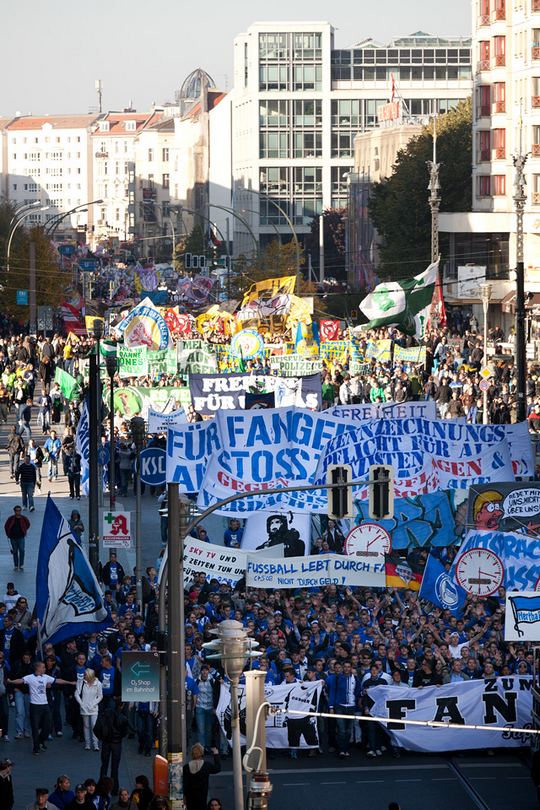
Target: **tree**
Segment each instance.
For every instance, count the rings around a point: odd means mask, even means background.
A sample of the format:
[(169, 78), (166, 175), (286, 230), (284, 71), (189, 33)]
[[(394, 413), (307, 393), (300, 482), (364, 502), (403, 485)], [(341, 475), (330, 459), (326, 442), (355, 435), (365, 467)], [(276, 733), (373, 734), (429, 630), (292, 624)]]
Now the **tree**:
[[(329, 208), (323, 212), (324, 243), (324, 256), (325, 278), (335, 278), (340, 281), (346, 281), (345, 233), (346, 223), (346, 208), (333, 209)], [(319, 266), (320, 262), (319, 243), (320, 219), (317, 215), (312, 221), (310, 234), (306, 238), (305, 246), (307, 254), (311, 256), (311, 265), (318, 279), (319, 276)]]
[(4, 270), (0, 282), (4, 288), (0, 291), (0, 309), (21, 322), (29, 320), (29, 307), (18, 305), (16, 301), (17, 290), (29, 290), (29, 244), (33, 241), (36, 258), (36, 306), (49, 305), (57, 308), (64, 298), (65, 291), (72, 281), (69, 273), (63, 272), (59, 266), (54, 248), (41, 227), (26, 228), (22, 225), (17, 228), (11, 244), (9, 274), (7, 270), (7, 246), (13, 214), (13, 207), (5, 202), (0, 207), (0, 248)]
[[(374, 185), (369, 204), (370, 216), (380, 238), (380, 261), (379, 274), (384, 279), (408, 277), (424, 269), (430, 258), (431, 230), (431, 218), (427, 189), (429, 178), (426, 162), (432, 159), (432, 137), (433, 125), (412, 139), (406, 147), (398, 152), (392, 175), (388, 178)], [(437, 118), (437, 162), (440, 162), (441, 211), (469, 211), (472, 203), (472, 106), (471, 99), (464, 100), (453, 110)]]

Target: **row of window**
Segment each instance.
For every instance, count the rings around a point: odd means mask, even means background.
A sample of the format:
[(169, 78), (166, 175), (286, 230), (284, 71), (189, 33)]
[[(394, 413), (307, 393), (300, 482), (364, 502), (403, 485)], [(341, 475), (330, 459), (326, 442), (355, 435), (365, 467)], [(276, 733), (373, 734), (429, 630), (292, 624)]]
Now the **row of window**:
[(505, 66), (506, 62), (506, 36), (496, 36), (489, 40), (483, 40), (479, 42), (479, 57), (478, 70), (489, 70), (491, 66)]
[(69, 153), (59, 152), (41, 152), (12, 153), (11, 157), (15, 162), (17, 159), (17, 155), (19, 155), (19, 159), (30, 162), (39, 162), (43, 159), (53, 161), (62, 160), (62, 161), (81, 158), (81, 153), (79, 152), (74, 153), (68, 152)]
[(393, 77), (402, 81), (442, 81), (469, 80), (471, 76), (471, 66), (453, 66), (431, 67), (427, 66), (391, 68), (383, 67), (358, 67), (347, 65), (332, 65), (331, 74), (332, 81), (389, 81)]
[[(161, 158), (162, 162), (169, 162), (169, 148), (164, 147), (161, 151)], [(147, 153), (147, 158), (148, 162), (153, 162), (154, 158), (154, 148), (148, 148)]]
[(336, 50), (331, 52), (331, 65), (367, 65), (372, 64), (393, 66), (404, 65), (420, 65), (471, 64), (471, 52), (470, 48), (459, 49), (455, 48), (387, 49), (368, 49)]
[[(477, 175), (476, 180), (476, 196), (480, 198), (506, 195), (506, 175)], [(530, 178), (531, 194), (531, 202), (536, 205), (540, 204), (540, 174), (532, 174)]]
[(259, 70), (259, 90), (264, 91), (307, 91), (311, 90), (318, 91), (322, 90), (322, 66), (318, 65), (295, 64), (293, 65), (260, 65)]
[(261, 129), (268, 128), (289, 128), (291, 125), (296, 128), (313, 127), (322, 127), (322, 100), (305, 100), (262, 100), (259, 105), (259, 120)]
[(506, 130), (502, 128), (497, 128), (492, 130), (481, 130), (477, 132), (477, 162), (485, 162), (494, 159), (506, 159)]
[[(62, 142), (61, 138), (58, 136), (52, 140), (49, 136), (40, 136), (42, 137), (35, 136), (31, 139), (26, 136), (19, 137), (15, 136), (10, 138), (10, 143), (13, 144), (20, 143), (25, 144), (29, 143), (38, 144), (40, 141), (46, 144), (54, 142), (58, 144)], [(81, 143), (81, 137), (79, 136), (73, 136), (73, 143)], [(64, 141), (71, 144), (72, 140), (70, 135)]]
[(322, 61), (322, 32), (277, 32), (259, 33), (259, 61), (275, 61), (280, 62), (293, 60), (298, 61)]

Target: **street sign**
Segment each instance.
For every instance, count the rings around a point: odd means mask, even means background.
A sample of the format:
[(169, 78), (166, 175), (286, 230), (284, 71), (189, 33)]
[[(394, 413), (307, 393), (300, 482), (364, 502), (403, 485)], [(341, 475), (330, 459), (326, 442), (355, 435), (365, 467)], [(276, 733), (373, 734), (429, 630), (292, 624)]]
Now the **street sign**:
[(480, 370), (480, 376), (482, 376), (485, 380), (489, 379), (492, 375), (492, 373), (489, 368), (485, 367)]
[(140, 456), (140, 467), (141, 481), (150, 486), (158, 486), (166, 483), (166, 451), (158, 447), (149, 447), (141, 451)]
[(104, 509), (102, 513), (102, 535), (104, 548), (131, 548), (132, 542), (131, 527), (130, 525), (131, 515), (129, 511), (110, 510)]
[(28, 289), (17, 289), (16, 292), (16, 304), (19, 305), (24, 306), (28, 305)]
[(482, 379), (479, 383), (479, 387), (482, 392), (485, 392), (489, 390), (491, 383), (486, 379)]
[(79, 259), (79, 265), (80, 269), (84, 271), (95, 271), (97, 266), (97, 259), (93, 258), (87, 258), (85, 259)]
[(122, 702), (128, 702), (142, 701), (140, 702), (159, 701), (160, 697), (160, 658), (158, 652), (122, 651), (122, 675), (121, 679), (122, 691)]

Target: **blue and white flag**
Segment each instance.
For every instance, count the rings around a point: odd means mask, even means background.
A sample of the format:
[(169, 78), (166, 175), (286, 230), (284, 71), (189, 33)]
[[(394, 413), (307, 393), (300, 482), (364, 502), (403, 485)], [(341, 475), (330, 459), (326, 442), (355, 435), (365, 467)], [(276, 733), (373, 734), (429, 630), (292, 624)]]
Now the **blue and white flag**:
[(89, 489), (89, 469), (90, 441), (90, 428), (89, 417), (88, 396), (82, 405), (80, 418), (77, 427), (75, 441), (76, 450), (81, 459), (81, 489), (84, 495), (88, 495)]
[(533, 591), (529, 592), (507, 592), (506, 597), (505, 628), (504, 636), (505, 641), (540, 641), (540, 592)]
[(461, 616), (466, 602), (467, 594), (464, 590), (450, 575), (446, 570), (439, 557), (431, 552), (428, 557), (422, 580), (419, 597), (428, 600), (433, 604), (445, 610), (449, 610), (454, 616)]
[(98, 632), (112, 623), (104, 604), (103, 595), (97, 580), (85, 554), (53, 500), (48, 496), (42, 528), (36, 575), (36, 611), (42, 642), (48, 641), (55, 644), (88, 632)]
[(513, 532), (483, 531), (470, 530), (466, 536), (454, 560), (450, 573), (454, 582), (460, 583), (468, 593), (481, 596), (488, 596), (503, 587), (508, 591), (535, 591), (540, 583), (540, 544), (537, 539)]

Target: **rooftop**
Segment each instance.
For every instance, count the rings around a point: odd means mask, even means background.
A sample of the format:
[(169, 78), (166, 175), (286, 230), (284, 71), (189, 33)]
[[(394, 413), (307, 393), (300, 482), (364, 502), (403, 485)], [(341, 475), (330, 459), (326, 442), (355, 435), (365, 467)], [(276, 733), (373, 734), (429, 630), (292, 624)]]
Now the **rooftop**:
[(43, 126), (48, 125), (55, 129), (65, 129), (88, 128), (97, 118), (96, 114), (86, 115), (71, 115), (65, 114), (63, 115), (29, 116), (21, 116), (14, 118), (6, 128), (10, 130), (38, 130), (43, 128)]

